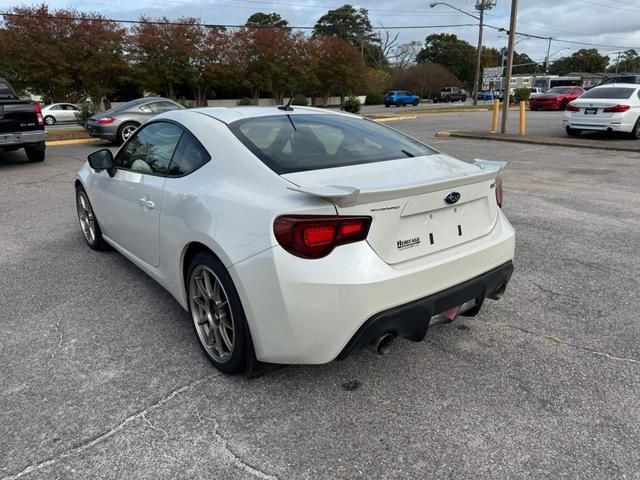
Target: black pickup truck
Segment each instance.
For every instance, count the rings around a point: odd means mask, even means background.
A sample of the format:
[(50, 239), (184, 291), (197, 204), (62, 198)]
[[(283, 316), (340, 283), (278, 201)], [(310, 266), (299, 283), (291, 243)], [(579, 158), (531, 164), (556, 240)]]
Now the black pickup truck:
[(467, 94), (464, 90), (457, 87), (446, 87), (441, 90), (441, 92), (432, 94), (432, 99), (433, 103), (445, 102), (445, 103), (458, 101), (465, 102), (467, 98)]
[(10, 151), (24, 148), (29, 162), (42, 162), (45, 157), (45, 136), (44, 123), (41, 109), (39, 105), (29, 100), (20, 100), (11, 86), (5, 79), (0, 78), (0, 151)]

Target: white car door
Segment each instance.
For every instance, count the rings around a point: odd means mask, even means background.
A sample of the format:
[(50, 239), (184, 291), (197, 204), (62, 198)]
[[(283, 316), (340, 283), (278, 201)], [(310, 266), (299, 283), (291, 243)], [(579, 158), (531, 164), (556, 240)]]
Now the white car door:
[(183, 133), (182, 128), (172, 123), (160, 121), (145, 125), (139, 129), (119, 151), (114, 160), (116, 169), (113, 178), (106, 171), (96, 174), (94, 192), (97, 212), (105, 235), (119, 246), (147, 264), (154, 266), (159, 266), (159, 222), (163, 190), (173, 155)]

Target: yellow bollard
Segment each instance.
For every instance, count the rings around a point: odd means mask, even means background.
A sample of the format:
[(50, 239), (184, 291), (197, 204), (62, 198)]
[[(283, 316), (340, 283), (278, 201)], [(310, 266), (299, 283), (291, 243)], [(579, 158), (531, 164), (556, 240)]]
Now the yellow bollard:
[(498, 128), (498, 121), (499, 117), (500, 103), (499, 99), (495, 99), (494, 101), (494, 105), (492, 121), (492, 126), (491, 133), (496, 133)]
[(519, 131), (519, 135), (521, 136), (525, 136), (526, 134), (526, 116), (525, 112), (526, 102), (521, 100), (520, 105), (520, 114)]

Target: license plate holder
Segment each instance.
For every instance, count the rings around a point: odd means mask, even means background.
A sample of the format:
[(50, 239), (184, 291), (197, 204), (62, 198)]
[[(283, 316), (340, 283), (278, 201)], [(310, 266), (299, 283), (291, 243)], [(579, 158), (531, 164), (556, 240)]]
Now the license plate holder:
[(587, 115), (596, 115), (598, 109), (596, 108), (585, 108), (584, 114)]

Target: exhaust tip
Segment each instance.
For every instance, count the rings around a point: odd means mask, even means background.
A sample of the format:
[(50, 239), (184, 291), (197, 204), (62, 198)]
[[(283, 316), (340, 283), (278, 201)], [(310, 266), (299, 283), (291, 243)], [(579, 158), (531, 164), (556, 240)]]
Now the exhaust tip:
[(391, 345), (396, 337), (392, 334), (388, 333), (379, 337), (372, 342), (369, 346), (370, 350), (379, 355), (385, 355), (389, 353)]
[(506, 290), (506, 283), (502, 283), (495, 291), (494, 293), (489, 296), (490, 299), (495, 300), (499, 300), (503, 297)]

